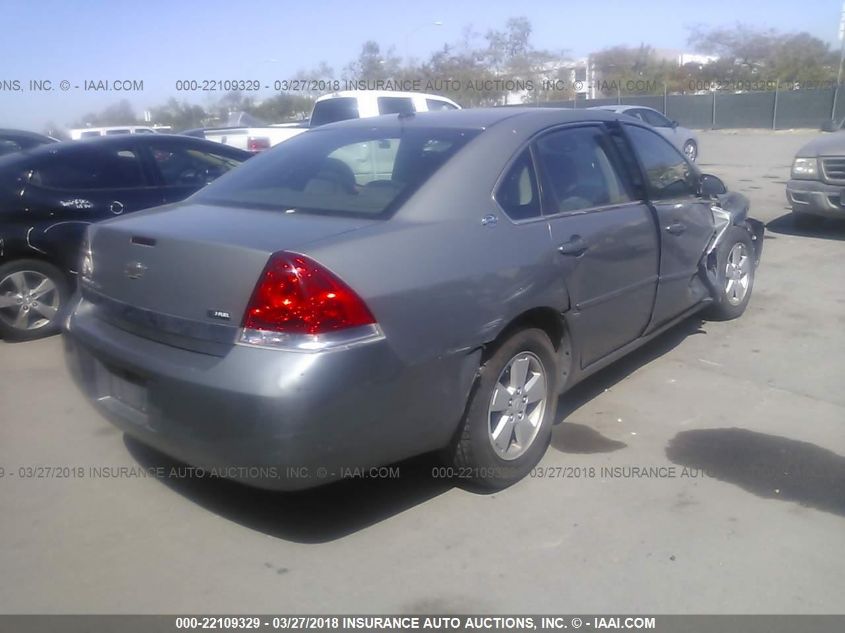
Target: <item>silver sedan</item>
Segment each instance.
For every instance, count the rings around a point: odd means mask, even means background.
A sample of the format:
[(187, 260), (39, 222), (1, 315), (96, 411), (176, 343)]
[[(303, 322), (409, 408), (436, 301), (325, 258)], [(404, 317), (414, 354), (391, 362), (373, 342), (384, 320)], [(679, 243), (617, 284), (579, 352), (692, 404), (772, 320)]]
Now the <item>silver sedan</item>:
[(676, 147), (683, 152), (690, 161), (694, 162), (698, 159), (699, 146), (697, 134), (692, 130), (681, 126), (675, 121), (668, 118), (656, 109), (642, 106), (626, 105), (609, 105), (605, 106), (595, 106), (595, 109), (601, 109), (632, 116), (650, 125)]
[(550, 439), (558, 394), (692, 314), (704, 310), (718, 320), (739, 317), (749, 303), (762, 242), (762, 225), (747, 217), (748, 199), (726, 191), (720, 179), (702, 173), (653, 129), (633, 119), (602, 111), (498, 108), (379, 117), (329, 125), (298, 136), (233, 170), (184, 202), (101, 222), (89, 228), (80, 263), (80, 292), (65, 325), (67, 358), (72, 374), (95, 406), (124, 432), (183, 461), (253, 485), (283, 489), (311, 487), (426, 452), (439, 451), (449, 459), (448, 473), (484, 486), (504, 487), (524, 477), (541, 459)]

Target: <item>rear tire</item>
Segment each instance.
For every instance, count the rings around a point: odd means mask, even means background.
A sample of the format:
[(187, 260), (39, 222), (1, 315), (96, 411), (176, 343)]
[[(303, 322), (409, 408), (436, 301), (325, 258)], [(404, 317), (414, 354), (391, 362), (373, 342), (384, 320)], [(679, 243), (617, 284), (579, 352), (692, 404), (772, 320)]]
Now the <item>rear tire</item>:
[(480, 376), (470, 397), (464, 418), (449, 451), (449, 460), (454, 469), (455, 477), (466, 483), (488, 489), (502, 489), (524, 478), (541, 459), (549, 443), (557, 402), (558, 369), (554, 347), (544, 331), (532, 328), (517, 332), (502, 343), (480, 369)]
[(21, 341), (38, 339), (58, 332), (61, 318), (70, 296), (70, 284), (67, 277), (60, 269), (44, 261), (29, 259), (21, 259), (8, 262), (0, 266), (0, 337), (8, 340)]
[(750, 234), (742, 227), (733, 226), (729, 228), (722, 244), (717, 253), (717, 287), (720, 293), (715, 302), (708, 310), (706, 316), (712, 320), (732, 320), (743, 314), (751, 297), (756, 270), (756, 252)]

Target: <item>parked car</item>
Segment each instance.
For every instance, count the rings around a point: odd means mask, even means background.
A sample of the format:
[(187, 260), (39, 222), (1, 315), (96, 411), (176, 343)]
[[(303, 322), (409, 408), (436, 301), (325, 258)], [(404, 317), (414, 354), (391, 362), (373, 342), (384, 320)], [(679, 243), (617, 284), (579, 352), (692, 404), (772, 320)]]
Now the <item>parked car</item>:
[(27, 131), (8, 129), (0, 129), (0, 156), (43, 145), (58, 142), (57, 139), (44, 135)]
[(215, 178), (249, 158), (251, 154), (200, 140), (156, 134), (143, 136), (128, 135), (46, 145), (0, 158), (0, 336), (12, 339), (34, 339), (57, 331), (59, 318), (75, 283), (81, 239), (89, 223), (146, 208), (184, 199)]
[[(420, 453), (444, 449), (458, 477), (489, 487), (507, 486), (529, 473), (549, 444), (558, 394), (694, 313), (707, 309), (713, 318), (737, 318), (747, 307), (762, 246), (763, 224), (747, 217), (748, 200), (697, 168), (653, 129), (628, 117), (597, 110), (495, 108), (352, 120), (314, 130), (258, 157), (182, 203), (94, 225), (88, 230), (78, 296), (66, 323), (66, 359), (80, 388), (105, 416), (131, 436), (185, 462), (257, 486), (287, 490), (314, 486)], [(391, 165), (356, 172), (355, 155), (362, 146), (390, 146)]]
[(635, 117), (650, 125), (680, 150), (690, 161), (695, 162), (698, 157), (699, 146), (697, 134), (692, 130), (681, 126), (675, 121), (670, 119), (657, 110), (649, 107), (626, 105), (608, 105), (606, 106), (595, 106), (595, 108), (607, 110)]
[(129, 126), (117, 126), (97, 127), (75, 128), (69, 131), (71, 140), (78, 140), (103, 136), (134, 134), (168, 133), (172, 130), (170, 126), (139, 126), (131, 125)]
[(792, 216), (797, 225), (810, 226), (825, 217), (845, 218), (845, 199), (842, 194), (845, 187), (845, 131), (837, 131), (832, 134), (819, 136), (803, 146), (798, 151), (792, 165), (791, 176), (786, 185), (786, 195), (792, 209)]
[(310, 128), (344, 120), (371, 117), (388, 114), (411, 114), (419, 112), (460, 109), (460, 105), (447, 98), (425, 93), (361, 90), (363, 91), (343, 91), (320, 97), (316, 101), (309, 121), (298, 123), (285, 123), (261, 127), (253, 126), (195, 129), (185, 133), (254, 152), (263, 151), (306, 131)]

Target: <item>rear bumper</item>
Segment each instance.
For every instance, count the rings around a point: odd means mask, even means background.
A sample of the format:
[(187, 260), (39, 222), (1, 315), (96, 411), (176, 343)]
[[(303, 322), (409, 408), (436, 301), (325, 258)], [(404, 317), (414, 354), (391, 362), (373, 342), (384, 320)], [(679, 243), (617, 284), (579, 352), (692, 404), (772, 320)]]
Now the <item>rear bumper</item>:
[(792, 179), (787, 182), (786, 193), (787, 199), (795, 212), (830, 217), (845, 218), (845, 208), (842, 195), (845, 191), (845, 187), (826, 184), (822, 182), (809, 180)]
[[(182, 349), (139, 337), (93, 317), (83, 301), (68, 318), (64, 339), (66, 363), (75, 382), (93, 404), (111, 422), (131, 436), (183, 462), (247, 484), (268, 489), (291, 490), (313, 487), (356, 473), (350, 471), (389, 463), (444, 446), (449, 440), (462, 413), (479, 358), (474, 355), (457, 354), (415, 366), (403, 365), (385, 340), (331, 352), (301, 353), (235, 345), (222, 357)], [(126, 399), (126, 383), (136, 395)]]

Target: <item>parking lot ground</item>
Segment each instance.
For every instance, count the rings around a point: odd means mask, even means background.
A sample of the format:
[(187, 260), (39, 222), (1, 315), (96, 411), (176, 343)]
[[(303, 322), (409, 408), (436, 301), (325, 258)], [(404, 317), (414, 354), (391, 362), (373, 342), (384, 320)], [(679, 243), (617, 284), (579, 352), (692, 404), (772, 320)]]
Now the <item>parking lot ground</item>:
[(62, 362), (60, 338), (22, 344), (0, 343), (0, 530), (0, 611), (21, 613), (428, 612), (841, 613), (845, 607), (845, 389), (841, 388), (845, 365), (845, 227), (831, 222), (808, 234), (793, 227), (785, 205), (784, 186), (794, 152), (815, 133), (710, 132), (701, 134), (701, 166), (752, 199), (752, 214), (768, 223), (763, 259), (748, 312), (738, 321), (719, 323), (691, 319), (563, 397), (551, 446), (541, 464), (547, 476), (530, 478), (497, 494), (480, 495), (429, 476), (435, 462), (425, 457), (401, 464), (401, 480), (348, 481), (302, 494), (271, 494), (216, 480), (132, 477), (65, 479), (28, 479), (26, 466), (133, 467), (168, 464), (165, 459), (126, 439), (98, 416), (73, 388)]

